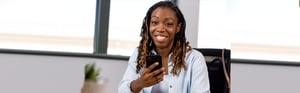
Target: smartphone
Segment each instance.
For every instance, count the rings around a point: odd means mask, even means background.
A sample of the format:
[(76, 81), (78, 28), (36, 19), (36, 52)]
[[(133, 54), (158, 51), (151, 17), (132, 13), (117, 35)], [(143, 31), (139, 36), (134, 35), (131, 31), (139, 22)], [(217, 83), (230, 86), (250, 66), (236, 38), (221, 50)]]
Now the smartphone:
[(160, 64), (153, 69), (150, 71), (152, 72), (158, 69), (162, 68), (162, 60), (161, 56), (160, 56), (154, 55), (156, 56), (146, 56), (146, 66), (147, 68), (156, 62), (160, 62), (158, 63)]

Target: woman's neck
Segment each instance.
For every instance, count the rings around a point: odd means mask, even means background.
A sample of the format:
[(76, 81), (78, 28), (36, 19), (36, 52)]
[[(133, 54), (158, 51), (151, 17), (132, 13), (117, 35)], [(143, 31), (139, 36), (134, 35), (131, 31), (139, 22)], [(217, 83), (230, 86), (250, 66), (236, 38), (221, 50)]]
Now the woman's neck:
[[(165, 72), (168, 72), (168, 60), (169, 54), (171, 50), (171, 48), (158, 48), (156, 49), (158, 53), (162, 58), (162, 66), (165, 67)], [(168, 73), (165, 73), (165, 75), (168, 75)]]
[(171, 48), (158, 48), (156, 49), (159, 55), (163, 57), (168, 57), (170, 52), (171, 52)]

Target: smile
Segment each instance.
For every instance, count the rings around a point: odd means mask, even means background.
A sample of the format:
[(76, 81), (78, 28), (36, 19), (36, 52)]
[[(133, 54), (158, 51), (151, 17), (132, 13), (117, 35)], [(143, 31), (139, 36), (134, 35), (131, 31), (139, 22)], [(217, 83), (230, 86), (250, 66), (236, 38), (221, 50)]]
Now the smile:
[(167, 40), (168, 36), (158, 35), (153, 36), (157, 39), (156, 40), (160, 42), (165, 41)]

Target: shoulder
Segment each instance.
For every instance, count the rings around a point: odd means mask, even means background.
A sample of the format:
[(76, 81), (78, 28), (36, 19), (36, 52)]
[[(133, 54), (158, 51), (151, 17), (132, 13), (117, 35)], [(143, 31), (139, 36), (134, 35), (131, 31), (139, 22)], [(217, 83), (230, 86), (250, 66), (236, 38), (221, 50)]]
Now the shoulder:
[(129, 58), (129, 62), (134, 63), (135, 63), (138, 56), (138, 48), (135, 48), (132, 54)]
[(203, 54), (199, 51), (195, 49), (192, 49), (186, 53), (186, 58), (194, 58), (197, 57), (195, 58), (201, 57), (199, 58), (204, 58)]
[(189, 64), (194, 64), (195, 62), (198, 63), (196, 62), (205, 63), (205, 60), (203, 55), (200, 51), (193, 49), (192, 49), (186, 53), (186, 63)]
[(133, 52), (130, 57), (137, 57), (138, 53), (138, 48), (135, 48), (133, 51)]

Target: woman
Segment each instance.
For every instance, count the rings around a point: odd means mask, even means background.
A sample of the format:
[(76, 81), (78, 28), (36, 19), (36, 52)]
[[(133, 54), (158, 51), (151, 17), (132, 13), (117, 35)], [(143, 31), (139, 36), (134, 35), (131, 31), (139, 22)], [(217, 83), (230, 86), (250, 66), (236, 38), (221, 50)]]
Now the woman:
[[(142, 38), (138, 47), (130, 58), (127, 69), (119, 85), (118, 89), (119, 93), (132, 93), (130, 92), (139, 93), (210, 93), (209, 86), (209, 82), (207, 69), (205, 61), (203, 55), (199, 52), (191, 48), (185, 36), (185, 29), (186, 23), (183, 15), (179, 9), (176, 5), (169, 1), (162, 1), (157, 3), (150, 7), (143, 21), (142, 29), (140, 34)], [(151, 72), (152, 69), (158, 65), (158, 63), (156, 63), (147, 68), (145, 65), (146, 61), (146, 55), (160, 55), (162, 59), (162, 68)]]

